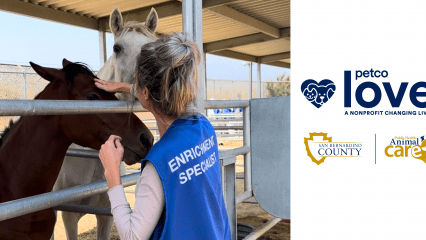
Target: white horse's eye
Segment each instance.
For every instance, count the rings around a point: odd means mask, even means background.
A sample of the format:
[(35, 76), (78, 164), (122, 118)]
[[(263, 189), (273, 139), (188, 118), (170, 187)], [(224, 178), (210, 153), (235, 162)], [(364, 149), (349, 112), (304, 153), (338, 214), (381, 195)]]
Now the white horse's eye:
[(118, 54), (122, 49), (123, 48), (119, 45), (114, 45), (113, 48), (114, 53)]

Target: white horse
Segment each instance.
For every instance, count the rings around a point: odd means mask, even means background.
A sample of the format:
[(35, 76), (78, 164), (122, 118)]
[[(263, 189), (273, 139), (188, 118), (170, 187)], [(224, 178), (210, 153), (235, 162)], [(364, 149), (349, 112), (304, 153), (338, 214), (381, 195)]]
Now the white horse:
[[(123, 18), (117, 6), (112, 12), (110, 18), (110, 26), (111, 30), (114, 35), (114, 41), (113, 54), (99, 71), (97, 75), (100, 79), (109, 81), (133, 83), (133, 75), (136, 65), (136, 57), (144, 44), (154, 41), (156, 38), (154, 33), (157, 28), (158, 18), (156, 11), (153, 8), (146, 19), (145, 26), (136, 22), (129, 22), (123, 23)], [(100, 180), (105, 180), (104, 173), (104, 168), (99, 160), (66, 156), (57, 180), (53, 189), (55, 191)], [(68, 212), (62, 212), (62, 216), (68, 240), (77, 240), (78, 234), (78, 222), (84, 214)], [(110, 240), (110, 233), (113, 221), (113, 217), (97, 215), (97, 239)], [(104, 193), (96, 196), (69, 203), (73, 204), (106, 207), (110, 207), (110, 204), (107, 193)], [(116, 94), (120, 100), (127, 100), (131, 99), (130, 94)], [(124, 164), (121, 164), (121, 175), (125, 174)], [(70, 148), (81, 148), (73, 143)]]

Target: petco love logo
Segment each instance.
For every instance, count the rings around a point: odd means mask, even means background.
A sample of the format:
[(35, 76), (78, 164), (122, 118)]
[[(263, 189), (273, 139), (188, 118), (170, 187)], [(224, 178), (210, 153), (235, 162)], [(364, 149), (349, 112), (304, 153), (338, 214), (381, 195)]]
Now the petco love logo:
[(336, 87), (332, 81), (327, 79), (322, 80), (318, 83), (317, 81), (311, 79), (307, 79), (309, 80), (304, 81), (301, 86), (301, 90), (303, 94), (309, 102), (311, 102), (315, 107), (319, 108), (329, 100), (333, 95), (336, 89)]
[[(354, 94), (356, 102), (361, 108), (375, 108), (380, 103), (382, 99), (387, 98), (391, 107), (396, 110), (388, 111), (345, 111), (345, 115), (426, 115), (426, 111), (402, 111), (398, 109), (400, 106), (406, 94), (404, 93), (408, 92), (408, 97), (411, 104), (418, 108), (426, 108), (426, 102), (424, 98), (426, 95), (426, 82), (421, 81), (409, 86), (409, 82), (400, 82), (400, 83), (393, 81), (392, 86), (390, 80), (386, 80), (391, 76), (387, 70), (377, 70), (372, 68), (369, 70), (356, 70), (354, 75), (356, 83), (364, 80), (364, 82), (360, 82), (353, 93), (352, 86), (352, 71), (344, 71), (344, 108), (350, 108), (353, 106), (352, 99), (353, 94)], [(372, 93), (370, 98), (366, 99), (363, 94), (366, 89)], [(373, 81), (365, 81), (370, 78)]]

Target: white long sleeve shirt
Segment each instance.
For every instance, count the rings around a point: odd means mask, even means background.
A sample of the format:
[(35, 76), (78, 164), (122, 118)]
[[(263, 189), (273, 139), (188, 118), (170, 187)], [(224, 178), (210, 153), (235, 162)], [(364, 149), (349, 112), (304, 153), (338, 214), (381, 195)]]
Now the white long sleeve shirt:
[(126, 198), (124, 190), (122, 185), (118, 185), (110, 189), (108, 193), (111, 204), (111, 209), (116, 226), (121, 239), (126, 240), (144, 240), (150, 238), (160, 218), (163, 211), (165, 202), (162, 184), (157, 171), (152, 163), (148, 161), (142, 172), (136, 193), (134, 209), (132, 210)]

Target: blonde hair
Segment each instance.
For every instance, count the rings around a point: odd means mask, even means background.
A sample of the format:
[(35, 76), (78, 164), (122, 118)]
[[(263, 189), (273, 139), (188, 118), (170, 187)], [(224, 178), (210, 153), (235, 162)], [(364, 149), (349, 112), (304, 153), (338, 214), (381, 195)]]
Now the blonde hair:
[(188, 107), (197, 97), (197, 70), (201, 57), (199, 49), (196, 43), (189, 40), (185, 34), (181, 33), (174, 33), (170, 35), (151, 43), (145, 44), (137, 58), (136, 75), (137, 84), (140, 89), (147, 87), (150, 93), (153, 106), (167, 116), (177, 118), (186, 111)]

